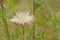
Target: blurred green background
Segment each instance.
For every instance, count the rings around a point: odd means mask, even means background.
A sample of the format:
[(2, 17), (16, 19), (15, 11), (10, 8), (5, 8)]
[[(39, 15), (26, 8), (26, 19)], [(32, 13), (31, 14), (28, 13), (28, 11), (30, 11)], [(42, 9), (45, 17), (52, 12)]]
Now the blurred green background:
[[(21, 34), (22, 30), (21, 26), (14, 23), (7, 21), (14, 16), (15, 15), (17, 14), (15, 12), (23, 11), (21, 12), (26, 11), (30, 11), (30, 13), (35, 15), (35, 19), (36, 19), (35, 23), (31, 24), (33, 25), (27, 26), (25, 27), (24, 30), (25, 35), (23, 36), (25, 37), (24, 40), (33, 40), (33, 35), (32, 37), (33, 33), (33, 28), (32, 27), (36, 28), (35, 29), (35, 40), (60, 40), (60, 0), (3, 0), (2, 3), (3, 7), (3, 11), (0, 4), (0, 40), (8, 40), (8, 38), (11, 40), (23, 40), (22, 33)], [(6, 26), (7, 25), (9, 34), (9, 38), (6, 31)], [(34, 9), (34, 14), (33, 12)]]

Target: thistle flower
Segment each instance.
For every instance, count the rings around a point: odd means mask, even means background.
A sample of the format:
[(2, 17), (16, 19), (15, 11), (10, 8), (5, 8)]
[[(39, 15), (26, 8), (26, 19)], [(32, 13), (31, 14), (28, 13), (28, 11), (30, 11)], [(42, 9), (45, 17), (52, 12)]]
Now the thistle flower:
[(29, 12), (20, 12), (15, 14), (17, 15), (15, 16), (11, 19), (9, 21), (19, 24), (25, 25), (25, 24), (29, 25), (29, 24), (33, 23), (34, 18), (33, 15), (30, 15)]

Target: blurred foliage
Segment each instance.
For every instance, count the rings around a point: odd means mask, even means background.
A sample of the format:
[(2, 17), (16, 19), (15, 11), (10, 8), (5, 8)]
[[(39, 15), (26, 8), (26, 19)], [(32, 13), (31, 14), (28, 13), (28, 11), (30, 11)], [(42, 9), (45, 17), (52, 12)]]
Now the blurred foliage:
[[(34, 24), (31, 25), (26, 27), (25, 27), (25, 35), (24, 36), (25, 36), (25, 40), (32, 40), (32, 35), (34, 34), (32, 33), (32, 27), (34, 26), (35, 27), (35, 36), (36, 36), (36, 40), (60, 40), (60, 5), (59, 5), (60, 4), (60, 0), (34, 0), (35, 3), (35, 18), (36, 18), (36, 22)], [(8, 30), (10, 35), (10, 40), (21, 40), (22, 39), (22, 33), (21, 32), (22, 32), (22, 29), (21, 26), (8, 21), (11, 18), (16, 14), (16, 12), (22, 11), (23, 12), (23, 11), (30, 11), (32, 15), (33, 8), (34, 6), (33, 6), (33, 0), (3, 0), (3, 7), (4, 7), (4, 10), (3, 13), (1, 12), (2, 10), (1, 6), (0, 6), (0, 40), (7, 40), (7, 34), (6, 33), (5, 27), (3, 23), (3, 21), (4, 20), (2, 15), (4, 13), (4, 17), (6, 17), (7, 25), (8, 26)], [(48, 8), (51, 8), (50, 10)], [(53, 13), (51, 13), (51, 10)], [(47, 5), (49, 5), (48, 7)], [(46, 1), (48, 1), (46, 2)], [(48, 2), (48, 3), (47, 2)], [(3, 20), (2, 19), (3, 19)]]

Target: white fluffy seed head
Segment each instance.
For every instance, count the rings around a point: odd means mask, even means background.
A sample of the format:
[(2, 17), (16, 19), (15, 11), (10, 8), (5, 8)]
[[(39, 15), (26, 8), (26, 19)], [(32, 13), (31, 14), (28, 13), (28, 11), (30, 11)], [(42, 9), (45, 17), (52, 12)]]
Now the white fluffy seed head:
[(20, 12), (15, 14), (17, 15), (15, 16), (11, 19), (9, 21), (19, 24), (25, 25), (25, 24), (29, 25), (29, 24), (33, 23), (34, 19), (34, 16), (29, 14), (29, 12)]

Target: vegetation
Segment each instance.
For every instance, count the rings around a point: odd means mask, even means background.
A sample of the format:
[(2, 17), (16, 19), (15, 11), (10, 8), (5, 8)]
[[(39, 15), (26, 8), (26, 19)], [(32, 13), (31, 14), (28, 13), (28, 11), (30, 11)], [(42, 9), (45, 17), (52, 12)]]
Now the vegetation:
[[(56, 40), (60, 40), (60, 6), (59, 3), (60, 5), (60, 0), (0, 0), (0, 40)], [(22, 30), (23, 30), (21, 26), (22, 25), (19, 25), (15, 23), (9, 21), (9, 19), (10, 19), (17, 14), (15, 13), (18, 12), (24, 12), (25, 11), (30, 11), (30, 14), (33, 14), (35, 18), (35, 22), (30, 25), (25, 26), (24, 29), (24, 34), (22, 34)], [(23, 38), (24, 35), (24, 39)]]

